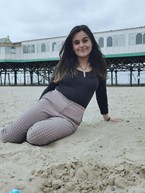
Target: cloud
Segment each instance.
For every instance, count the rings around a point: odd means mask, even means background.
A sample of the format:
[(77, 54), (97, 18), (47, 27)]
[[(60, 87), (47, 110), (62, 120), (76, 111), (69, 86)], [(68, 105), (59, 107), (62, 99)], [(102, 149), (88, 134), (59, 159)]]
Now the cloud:
[(74, 27), (76, 25), (85, 24), (89, 26), (94, 32), (126, 28), (133, 27), (141, 26), (145, 25), (144, 20), (145, 16), (144, 12), (145, 2), (144, 0), (137, 1), (133, 0), (110, 0), (112, 1), (106, 0), (70, 0), (19, 0), (1, 0), (0, 5), (0, 10), (1, 14), (0, 21), (1, 25), (0, 32), (0, 36), (3, 37), (9, 35), (12, 42), (32, 39), (61, 36), (67, 35), (73, 26)]

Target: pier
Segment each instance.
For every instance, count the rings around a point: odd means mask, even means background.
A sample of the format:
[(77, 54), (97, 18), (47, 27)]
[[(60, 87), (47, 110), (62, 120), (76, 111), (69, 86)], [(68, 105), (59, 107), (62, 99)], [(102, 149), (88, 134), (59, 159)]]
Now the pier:
[[(7, 86), (5, 85), (13, 86), (24, 85), (22, 86), (33, 85), (47, 85), (50, 80), (55, 67), (59, 60), (59, 52), (65, 40), (66, 36), (41, 39), (31, 40), (19, 42), (12, 43), (8, 35), (6, 38), (0, 38), (0, 86)], [(107, 62), (107, 68), (110, 81), (108, 84), (112, 85), (122, 85), (119, 81), (119, 73), (129, 73), (129, 81), (127, 84), (130, 86), (145, 86), (145, 27), (139, 27), (137, 28), (132, 28), (126, 29), (114, 30), (103, 32), (95, 32), (94, 36), (99, 45), (101, 50), (105, 57)], [(134, 81), (134, 72), (136, 75), (136, 81)]]

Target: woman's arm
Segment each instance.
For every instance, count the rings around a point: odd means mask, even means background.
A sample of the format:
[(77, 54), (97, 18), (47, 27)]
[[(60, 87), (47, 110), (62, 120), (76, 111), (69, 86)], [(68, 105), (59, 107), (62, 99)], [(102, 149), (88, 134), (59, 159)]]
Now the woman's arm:
[(108, 102), (107, 93), (106, 84), (106, 80), (99, 80), (99, 84), (98, 88), (96, 92), (96, 96), (99, 108), (100, 108), (100, 111), (103, 117), (104, 121), (108, 121), (115, 122), (122, 121), (122, 119), (118, 118), (113, 118), (109, 116), (108, 109)]
[(104, 115), (105, 115), (104, 117), (105, 121), (108, 117), (109, 119), (108, 112), (108, 102), (107, 93), (106, 84), (106, 80), (103, 80), (99, 79), (99, 84), (98, 88), (96, 92), (96, 97), (97, 101), (100, 111), (101, 114)]

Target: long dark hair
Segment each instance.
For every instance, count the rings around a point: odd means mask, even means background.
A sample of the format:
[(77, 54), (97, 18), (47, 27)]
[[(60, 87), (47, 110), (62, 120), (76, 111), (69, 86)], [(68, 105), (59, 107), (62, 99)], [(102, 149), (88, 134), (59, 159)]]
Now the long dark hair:
[(75, 34), (81, 31), (84, 31), (89, 37), (92, 43), (92, 50), (89, 57), (89, 61), (93, 71), (94, 71), (98, 74), (100, 78), (105, 79), (106, 79), (107, 75), (107, 69), (105, 60), (103, 55), (91, 31), (86, 25), (78, 25), (80, 26), (75, 26), (70, 32), (65, 41), (61, 49), (59, 54), (60, 58), (60, 60), (55, 69), (53, 79), (54, 82), (58, 82), (62, 80), (67, 74), (71, 74), (72, 76), (72, 77), (76, 75), (77, 62), (77, 56), (73, 50), (72, 41), (73, 38)]

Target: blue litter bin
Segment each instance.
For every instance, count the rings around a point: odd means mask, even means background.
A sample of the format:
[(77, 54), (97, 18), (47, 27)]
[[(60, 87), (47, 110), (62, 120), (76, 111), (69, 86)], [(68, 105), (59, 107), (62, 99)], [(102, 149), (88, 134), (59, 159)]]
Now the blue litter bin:
[(21, 191), (17, 189), (14, 189), (9, 192), (11, 193), (21, 193)]

